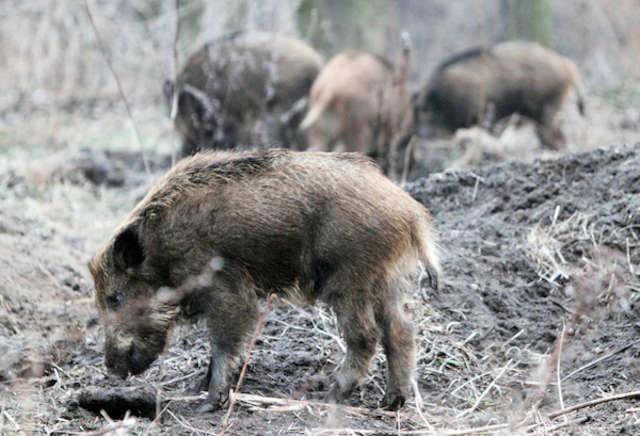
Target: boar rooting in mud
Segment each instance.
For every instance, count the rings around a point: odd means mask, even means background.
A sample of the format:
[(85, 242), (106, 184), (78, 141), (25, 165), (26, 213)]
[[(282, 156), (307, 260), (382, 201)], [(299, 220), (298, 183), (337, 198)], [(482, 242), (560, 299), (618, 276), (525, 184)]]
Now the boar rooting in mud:
[(324, 301), (334, 310), (347, 346), (347, 355), (328, 397), (332, 400), (343, 400), (365, 377), (378, 342), (382, 343), (388, 362), (387, 390), (382, 404), (396, 410), (406, 401), (415, 365), (415, 348), (413, 327), (403, 303), (421, 269), (426, 272), (432, 286), (437, 286), (439, 263), (430, 217), (425, 208), (385, 177), (373, 162), (358, 154), (274, 150), (250, 152), (207, 152), (182, 160), (156, 184), (89, 264), (96, 288), (96, 301), (106, 332), (106, 366), (119, 375), (142, 373), (164, 350), (171, 327), (182, 316), (202, 316), (207, 320), (212, 349), (206, 383), (208, 398), (205, 409), (216, 409), (227, 399), (233, 362), (258, 315), (258, 299), (272, 293), (288, 294), (294, 292), (309, 302)]
[(291, 148), (304, 148), (302, 135), (297, 134), (297, 128), (306, 107), (306, 95), (322, 64), (322, 58), (315, 50), (300, 40), (275, 34), (256, 32), (237, 32), (206, 43), (187, 59), (176, 79), (176, 83), (165, 81), (163, 91), (174, 121), (174, 126), (182, 141), (182, 156), (191, 155), (201, 150), (218, 149), (248, 148), (266, 143), (274, 143)]

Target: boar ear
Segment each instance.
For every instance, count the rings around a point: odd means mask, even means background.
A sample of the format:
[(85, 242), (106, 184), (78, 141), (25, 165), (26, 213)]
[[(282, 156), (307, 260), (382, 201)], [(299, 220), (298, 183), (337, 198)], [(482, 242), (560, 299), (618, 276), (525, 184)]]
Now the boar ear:
[(115, 239), (113, 247), (113, 256), (115, 265), (122, 270), (125, 271), (130, 268), (140, 265), (144, 259), (144, 254), (140, 239), (138, 226), (134, 225), (131, 225), (123, 230)]

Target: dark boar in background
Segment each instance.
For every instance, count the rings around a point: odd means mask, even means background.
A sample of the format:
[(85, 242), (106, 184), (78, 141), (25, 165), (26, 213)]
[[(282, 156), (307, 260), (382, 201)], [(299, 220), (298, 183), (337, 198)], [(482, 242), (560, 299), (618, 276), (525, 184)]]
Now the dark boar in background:
[(477, 48), (457, 55), (441, 64), (424, 89), (414, 97), (416, 129), (420, 136), (428, 136), (442, 130), (452, 132), (459, 128), (483, 123), (488, 118), (495, 121), (515, 113), (531, 118), (537, 123), (537, 134), (544, 145), (557, 150), (565, 146), (565, 137), (557, 122), (556, 116), (571, 89), (576, 91), (579, 112), (584, 115), (583, 91), (579, 72), (575, 64), (570, 60), (536, 43), (513, 41), (499, 44), (492, 48)]
[[(428, 211), (384, 176), (372, 161), (356, 153), (293, 152), (280, 149), (248, 152), (208, 152), (181, 161), (149, 192), (89, 264), (96, 288), (96, 302), (106, 330), (106, 366), (122, 376), (143, 372), (165, 348), (169, 329), (180, 313), (200, 312), (209, 323), (212, 351), (208, 377), (208, 408), (216, 408), (227, 399), (232, 356), (237, 354), (245, 337), (254, 325), (258, 311), (257, 299), (268, 294), (294, 292), (310, 302), (324, 301), (334, 310), (347, 346), (346, 360), (329, 395), (331, 399), (342, 399), (349, 395), (366, 374), (377, 344), (381, 340), (389, 364), (385, 404), (389, 408), (401, 407), (408, 394), (415, 365), (414, 328), (405, 313), (404, 299), (421, 264), (435, 287), (439, 270), (437, 252)], [(217, 268), (209, 279), (201, 279), (214, 258)]]
[(327, 63), (313, 83), (310, 93), (308, 111), (300, 126), (307, 134), (308, 145), (311, 150), (354, 151), (362, 153), (376, 160), (386, 174), (395, 179), (400, 171), (403, 150), (412, 134), (413, 116), (410, 99), (406, 91), (406, 72), (408, 60), (408, 48), (403, 53), (403, 64), (397, 69), (387, 59), (357, 50), (351, 50), (338, 54)]
[(183, 141), (182, 154), (189, 155), (203, 149), (229, 149), (237, 146), (248, 147), (258, 144), (262, 146), (276, 145), (302, 148), (295, 143), (302, 137), (297, 134), (297, 128), (306, 108), (306, 97), (310, 87), (322, 65), (322, 57), (309, 46), (297, 39), (273, 34), (261, 33), (236, 33), (208, 43), (188, 58), (178, 76), (175, 84), (169, 81), (165, 82), (165, 96), (171, 107), (176, 92), (175, 127)]

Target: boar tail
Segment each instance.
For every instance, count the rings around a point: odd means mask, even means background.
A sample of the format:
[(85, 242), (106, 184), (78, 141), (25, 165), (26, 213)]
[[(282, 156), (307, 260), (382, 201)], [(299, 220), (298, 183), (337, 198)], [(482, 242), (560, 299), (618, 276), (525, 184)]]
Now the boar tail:
[(323, 114), (329, 105), (331, 97), (324, 94), (319, 100), (311, 104), (311, 106), (305, 117), (300, 124), (299, 130), (304, 132), (316, 123)]
[(576, 94), (577, 102), (577, 107), (581, 115), (585, 117), (584, 89), (583, 83), (581, 77), (581, 76), (577, 68), (573, 62), (569, 61), (569, 71), (570, 79)]
[(413, 239), (413, 244), (415, 249), (424, 269), (421, 273), (422, 278), (428, 278), (430, 287), (437, 289), (439, 285), (439, 277), (441, 274), (441, 269), (439, 255), (439, 251), (434, 232), (431, 226), (431, 221), (429, 215), (419, 220), (414, 230)]
[(581, 116), (585, 117), (584, 91), (581, 82), (578, 83), (574, 85), (576, 91), (577, 99), (577, 107)]
[(578, 100), (577, 104), (578, 108), (579, 111), (582, 116), (585, 116), (585, 108), (583, 96), (580, 94), (578, 94)]

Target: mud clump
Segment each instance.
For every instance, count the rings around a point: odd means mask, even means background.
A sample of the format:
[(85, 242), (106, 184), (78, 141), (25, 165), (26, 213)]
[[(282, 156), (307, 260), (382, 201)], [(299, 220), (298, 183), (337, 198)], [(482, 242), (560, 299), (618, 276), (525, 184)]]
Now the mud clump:
[(156, 400), (154, 392), (147, 390), (133, 390), (112, 389), (89, 389), (81, 393), (78, 398), (78, 405), (83, 408), (99, 415), (103, 409), (112, 419), (123, 419), (128, 411), (135, 416), (153, 419), (156, 417)]

